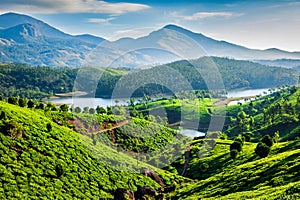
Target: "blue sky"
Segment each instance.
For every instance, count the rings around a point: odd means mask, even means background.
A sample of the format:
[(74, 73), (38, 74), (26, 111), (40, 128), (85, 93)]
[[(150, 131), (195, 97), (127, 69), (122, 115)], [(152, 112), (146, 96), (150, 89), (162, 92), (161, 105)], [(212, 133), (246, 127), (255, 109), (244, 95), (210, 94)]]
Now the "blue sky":
[(191, 30), (219, 40), (223, 40), (253, 48), (263, 49), (270, 48), (278, 48), (293, 51), (300, 51), (300, 1), (279, 0), (257, 1), (238, 1), (234, 0), (226, 1), (191, 0), (181, 1), (173, 1), (169, 0), (161, 1), (156, 0), (152, 1), (144, 0), (140, 1), (128, 0), (129, 1), (74, 0), (0, 0), (0, 13), (17, 12), (31, 15), (44, 21), (54, 26), (67, 33), (76, 34), (88, 33), (96, 35), (112, 40), (127, 36), (132, 37), (137, 37), (145, 35), (152, 31), (162, 27), (167, 24), (176, 24)]

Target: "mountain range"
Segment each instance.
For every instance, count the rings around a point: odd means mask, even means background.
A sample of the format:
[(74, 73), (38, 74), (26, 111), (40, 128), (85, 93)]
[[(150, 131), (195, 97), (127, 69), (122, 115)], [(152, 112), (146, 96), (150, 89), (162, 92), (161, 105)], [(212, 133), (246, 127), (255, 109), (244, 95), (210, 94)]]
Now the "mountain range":
[[(130, 38), (122, 38), (116, 41), (108, 41), (103, 38), (87, 34), (83, 35), (70, 35), (59, 30), (42, 21), (26, 15), (14, 13), (7, 13), (0, 16), (0, 62), (6, 62), (23, 63), (36, 66), (71, 66), (94, 65), (105, 67), (109, 66), (114, 67), (140, 68), (185, 59), (193, 59), (205, 56), (227, 57), (236, 59), (247, 60), (255, 60), (266, 64), (280, 66), (297, 67), (300, 59), (300, 52), (290, 52), (277, 49), (271, 49), (261, 50), (251, 49), (224, 41), (219, 41), (211, 38), (199, 33), (195, 33), (191, 31), (175, 25), (168, 25), (145, 36), (136, 39)], [(285, 62), (275, 62), (284, 58)]]

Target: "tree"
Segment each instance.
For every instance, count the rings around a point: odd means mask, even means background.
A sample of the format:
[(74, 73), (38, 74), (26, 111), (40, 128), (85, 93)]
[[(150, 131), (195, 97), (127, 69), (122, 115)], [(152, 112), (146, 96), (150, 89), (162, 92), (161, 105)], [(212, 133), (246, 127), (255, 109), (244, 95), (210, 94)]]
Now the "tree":
[(51, 123), (47, 123), (46, 127), (49, 133), (50, 131), (51, 133), (52, 127)]
[(96, 109), (97, 114), (105, 114), (106, 112), (106, 111), (103, 107), (99, 106), (97, 106)]
[(4, 119), (5, 121), (6, 117), (6, 113), (3, 111), (1, 111), (0, 118), (2, 121)]
[(81, 111), (82, 111), (80, 107), (77, 107), (74, 109), (75, 113), (81, 113)]
[(21, 107), (25, 107), (27, 104), (27, 100), (23, 98), (20, 98), (18, 102), (19, 106)]
[(64, 169), (62, 164), (60, 163), (59, 163), (55, 166), (55, 170), (58, 178), (60, 178), (64, 173)]
[(60, 110), (63, 112), (67, 112), (69, 110), (69, 106), (67, 104), (63, 104), (60, 106)]
[(117, 106), (119, 107), (114, 107), (113, 109), (113, 113), (116, 115), (125, 115), (126, 113), (126, 112), (125, 108), (121, 107)]
[(268, 146), (264, 143), (260, 142), (261, 143), (258, 143), (256, 147), (255, 152), (258, 156), (262, 158), (267, 157), (270, 152), (270, 147)]
[(83, 113), (89, 113), (89, 107), (84, 107), (83, 109)]
[(262, 143), (266, 144), (269, 148), (270, 147), (273, 145), (273, 141), (271, 137), (269, 136), (271, 135), (265, 135), (262, 140)]
[(8, 99), (8, 103), (15, 105), (18, 105), (18, 98), (14, 97), (9, 97)]
[(112, 115), (113, 114), (112, 109), (112, 108), (113, 107), (109, 106), (107, 108), (107, 113), (108, 115)]
[(50, 110), (56, 110), (56, 107), (52, 102), (48, 102), (46, 107)]
[(233, 148), (230, 152), (230, 155), (232, 159), (236, 159), (236, 158), (238, 154), (238, 150), (234, 149)]
[(206, 172), (208, 170), (209, 166), (208, 164), (204, 162), (205, 163), (201, 163), (200, 166), (200, 171), (202, 172)]
[(44, 103), (40, 102), (42, 103), (39, 103), (37, 107), (38, 109), (42, 109), (43, 110), (45, 106), (44, 107)]
[(235, 150), (237, 150), (239, 153), (242, 149), (242, 143), (239, 141), (234, 141), (230, 146), (230, 151)]
[(30, 108), (34, 108), (35, 104), (33, 100), (29, 100), (27, 103), (27, 107)]
[(89, 111), (90, 114), (95, 114), (95, 109), (94, 108), (90, 108)]
[(248, 130), (250, 128), (250, 124), (249, 122), (250, 120), (247, 115), (244, 111), (242, 111), (238, 113), (237, 117), (237, 121), (238, 125), (241, 129), (243, 131)]

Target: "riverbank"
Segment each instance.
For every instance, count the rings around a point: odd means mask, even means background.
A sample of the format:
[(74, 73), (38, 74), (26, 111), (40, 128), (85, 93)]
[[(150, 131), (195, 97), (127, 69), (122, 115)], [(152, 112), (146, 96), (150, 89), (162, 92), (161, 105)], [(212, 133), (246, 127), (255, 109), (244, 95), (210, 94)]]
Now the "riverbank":
[(247, 96), (245, 97), (234, 97), (219, 99), (220, 100), (212, 105), (215, 106), (225, 106), (230, 104), (230, 102), (235, 101), (240, 101), (246, 99), (251, 99), (257, 97), (255, 96)]
[(79, 91), (74, 91), (76, 92), (62, 93), (58, 93), (53, 96), (46, 98), (41, 99), (44, 101), (47, 100), (47, 101), (61, 98), (64, 98), (76, 96), (83, 96), (88, 94), (87, 92)]

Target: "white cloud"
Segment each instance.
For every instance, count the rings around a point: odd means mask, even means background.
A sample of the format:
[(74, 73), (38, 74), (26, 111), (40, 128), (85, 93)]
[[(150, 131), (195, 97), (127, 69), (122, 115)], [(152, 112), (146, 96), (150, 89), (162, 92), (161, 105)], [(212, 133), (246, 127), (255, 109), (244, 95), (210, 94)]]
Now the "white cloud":
[(101, 13), (106, 14), (117, 15), (126, 13), (131, 12), (135, 12), (150, 8), (150, 6), (144, 4), (130, 3), (123, 2), (119, 3), (109, 3), (105, 1), (101, 0), (8, 0), (10, 1), (4, 0), (0, 0), (0, 4), (1, 6), (0, 10), (3, 12), (11, 11), (29, 13)]
[(240, 14), (229, 12), (197, 12), (190, 16), (183, 16), (183, 19), (186, 20), (192, 21), (193, 20), (199, 20), (207, 18), (218, 17), (226, 17), (241, 16), (242, 14), (238, 13)]
[(148, 34), (157, 29), (157, 27), (144, 27), (146, 28), (134, 29), (122, 30), (116, 31), (114, 36), (108, 39), (112, 41), (122, 38), (127, 37), (133, 38), (137, 38), (148, 35)]
[(109, 17), (111, 18), (90, 18), (86, 21), (93, 23), (105, 24), (109, 24), (110, 21), (116, 19), (113, 17)]

